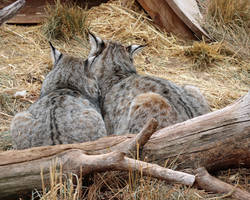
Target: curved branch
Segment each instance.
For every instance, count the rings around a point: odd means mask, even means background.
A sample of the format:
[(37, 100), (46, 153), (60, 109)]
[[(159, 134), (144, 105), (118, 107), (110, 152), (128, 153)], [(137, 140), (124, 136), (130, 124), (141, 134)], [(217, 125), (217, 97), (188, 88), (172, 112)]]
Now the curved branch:
[[(149, 141), (150, 137), (154, 134), (157, 129), (158, 123), (156, 119), (153, 118), (147, 122), (142, 129), (135, 137), (131, 138), (132, 139), (126, 142), (122, 143), (121, 143), (120, 147), (116, 146), (115, 149), (115, 150), (119, 150), (121, 152), (127, 153), (125, 154), (131, 153), (135, 155), (135, 153), (137, 149), (137, 144), (141, 150), (145, 144)], [(112, 151), (112, 148), (111, 149)]]
[[(195, 176), (189, 174), (168, 169), (155, 164), (152, 164), (137, 160), (125, 157), (125, 153), (114, 152), (98, 155), (86, 155), (84, 151), (76, 149), (71, 149), (52, 156), (31, 161), (17, 163), (10, 165), (0, 166), (0, 199), (11, 199), (16, 198), (18, 194), (25, 193), (33, 190), (35, 188), (40, 190), (42, 186), (42, 182), (40, 174), (43, 169), (43, 179), (45, 183), (49, 183), (50, 166), (53, 160), (57, 160), (57, 168), (62, 164), (63, 173), (70, 173), (79, 174), (81, 170), (83, 176), (93, 172), (101, 172), (115, 170), (130, 171), (128, 170), (137, 171), (146, 175), (168, 181), (169, 182), (177, 182), (185, 185), (192, 186), (195, 180)], [(23, 153), (23, 150), (16, 152)]]
[(196, 179), (195, 181), (198, 186), (203, 189), (210, 192), (219, 193), (227, 193), (229, 197), (230, 196), (231, 196), (236, 199), (243, 200), (249, 200), (250, 198), (250, 194), (247, 192), (241, 189), (234, 187), (233, 186), (222, 181), (212, 176), (207, 172), (205, 168), (202, 167), (195, 170), (196, 174)]

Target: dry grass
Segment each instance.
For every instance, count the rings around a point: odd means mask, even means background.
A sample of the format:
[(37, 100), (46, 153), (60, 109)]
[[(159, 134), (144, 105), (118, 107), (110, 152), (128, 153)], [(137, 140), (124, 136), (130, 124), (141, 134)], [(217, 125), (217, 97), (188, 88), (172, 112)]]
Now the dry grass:
[(45, 183), (45, 177), (42, 169), (41, 171), (42, 187), (42, 191), (39, 191), (35, 189), (32, 193), (31, 199), (50, 200), (58, 200), (56, 199), (65, 200), (77, 200), (81, 198), (82, 194), (82, 184), (83, 180), (81, 176), (79, 177), (76, 175), (71, 173), (69, 174), (63, 174), (62, 171), (62, 166), (56, 159), (51, 162), (49, 178), (49, 183)]
[[(184, 55), (189, 58), (191, 59), (193, 66), (191, 67), (195, 70), (199, 70), (201, 71), (209, 69), (209, 67), (213, 67), (216, 62), (219, 62), (224, 60), (226, 55), (227, 56), (232, 56), (235, 54), (227, 49), (226, 49), (222, 43), (214, 42), (216, 43), (211, 43), (209, 44), (204, 41), (200, 42), (194, 42), (192, 46), (189, 47), (184, 50)], [(233, 62), (233, 57), (232, 60)]]
[[(128, 2), (125, 8), (119, 0), (114, 0), (93, 8), (86, 13), (82, 10), (87, 20), (83, 22), (92, 31), (103, 38), (116, 40), (126, 44), (149, 44), (135, 59), (135, 64), (139, 73), (156, 76), (168, 79), (178, 84), (191, 84), (199, 87), (206, 97), (213, 110), (223, 108), (245, 94), (249, 89), (250, 72), (249, 57), (249, 51), (242, 50), (250, 47), (245, 34), (249, 37), (249, 32), (239, 31), (243, 29), (236, 29), (231, 40), (227, 33), (233, 30), (230, 20), (221, 27), (216, 25), (216, 19), (212, 24), (210, 34), (218, 41), (213, 43), (184, 41), (157, 29), (141, 8), (135, 3)], [(89, 51), (89, 47), (83, 32), (70, 33), (66, 27), (58, 27), (66, 36), (60, 36), (44, 35), (44, 26), (15, 26), (5, 25), (0, 28), (0, 46), (5, 48), (0, 48), (0, 149), (5, 150), (11, 147), (11, 142), (9, 132), (9, 127), (11, 120), (16, 113), (26, 109), (32, 102), (36, 101), (39, 96), (42, 81), (52, 66), (50, 56), (50, 50), (47, 40), (54, 38), (53, 44), (62, 52), (77, 56), (86, 57)], [(134, 177), (126, 173), (125, 176), (115, 172), (94, 175), (93, 183), (87, 190), (86, 199), (104, 199), (108, 197), (112, 199), (161, 199), (165, 197), (169, 199), (208, 199), (216, 196), (199, 190), (187, 188), (177, 185), (169, 185), (151, 178), (142, 178), (140, 174)], [(226, 180), (236, 174), (239, 180), (240, 187), (249, 188), (249, 171), (238, 170), (232, 174), (228, 172), (222, 175)], [(27, 90), (27, 95), (24, 97), (14, 98), (15, 92)], [(56, 20), (52, 17), (48, 19), (47, 23)], [(51, 33), (55, 26), (52, 22), (52, 29), (48, 28)], [(56, 185), (52, 190), (60, 191)], [(51, 188), (45, 192), (45, 197)], [(75, 191), (71, 190), (73, 196)], [(237, 43), (232, 43), (233, 39)], [(65, 187), (63, 183), (60, 187)], [(66, 184), (68, 188), (72, 187)]]
[(249, 19), (250, 21), (250, 16), (249, 12), (250, 6), (248, 1), (242, 0), (233, 0), (229, 1), (225, 0), (213, 0), (209, 2), (208, 9), (208, 13), (213, 19), (213, 20), (218, 22), (219, 23), (228, 25), (235, 24), (246, 29), (250, 24)]
[(226, 44), (229, 49), (233, 49), (237, 56), (250, 60), (249, 58), (250, 44), (249, 36), (250, 32), (250, 4), (248, 0), (212, 0), (208, 2), (204, 1), (209, 4), (204, 11), (205, 18), (203, 23), (209, 34), (214, 40), (218, 41), (222, 41)]
[[(71, 174), (67, 175), (62, 173), (62, 168), (54, 163), (50, 170), (50, 183), (46, 185), (44, 182), (42, 191), (35, 190), (32, 195), (32, 199), (38, 198), (44, 200), (76, 200), (80, 199), (87, 200), (101, 200), (105, 199), (114, 200), (134, 200), (138, 199), (153, 200), (160, 200), (165, 199), (174, 200), (178, 199), (183, 200), (205, 199), (210, 200), (231, 199), (229, 194), (225, 194), (221, 195), (217, 194), (208, 193), (204, 191), (176, 184), (166, 184), (166, 182), (155, 179), (151, 177), (144, 177), (141, 173), (129, 171), (130, 172), (112, 172), (98, 173), (91, 175), (91, 179), (79, 177)], [(220, 179), (243, 189), (250, 191), (250, 181), (249, 177), (250, 173), (249, 169), (236, 169), (232, 170), (220, 171), (217, 175)]]
[(87, 15), (87, 11), (79, 7), (75, 4), (69, 2), (62, 4), (60, 0), (55, 0), (55, 6), (48, 5), (46, 11), (47, 18), (42, 28), (44, 34), (48, 39), (49, 40), (56, 40), (54, 39), (67, 41), (74, 38), (79, 37), (86, 39), (87, 35), (88, 25), (86, 22)]

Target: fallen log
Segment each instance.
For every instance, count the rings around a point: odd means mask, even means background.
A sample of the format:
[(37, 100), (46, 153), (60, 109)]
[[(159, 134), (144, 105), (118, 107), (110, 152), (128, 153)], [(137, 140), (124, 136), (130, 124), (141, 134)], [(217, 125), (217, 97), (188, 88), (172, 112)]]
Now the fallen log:
[[(209, 175), (205, 169), (198, 169), (196, 176), (189, 174), (161, 167), (157, 165), (144, 162), (126, 157), (125, 158), (123, 153), (117, 152), (112, 152), (107, 154), (97, 155), (87, 155), (81, 150), (68, 150), (61, 153), (56, 155), (56, 156), (38, 159), (38, 160), (5, 166), (1, 166), (0, 177), (0, 198), (5, 200), (19, 197), (30, 192), (34, 189), (41, 189), (43, 184), (48, 185), (49, 181), (50, 171), (51, 166), (59, 169), (61, 165), (62, 167), (63, 174), (73, 173), (79, 175), (80, 171), (83, 176), (93, 172), (102, 172), (110, 170), (130, 171), (137, 171), (144, 175), (148, 175), (169, 182), (175, 182), (190, 186), (196, 183), (196, 186), (208, 191), (218, 193), (231, 193), (227, 195), (241, 200), (249, 199), (250, 195), (248, 192), (232, 186)], [(56, 165), (54, 167), (52, 163)], [(41, 170), (43, 175), (41, 176)]]
[(168, 159), (170, 163), (174, 161), (178, 165), (177, 169), (186, 169), (188, 168), (195, 169), (204, 165), (209, 172), (223, 169), (243, 167), (250, 167), (250, 90), (246, 95), (230, 105), (220, 110), (213, 112), (207, 114), (160, 130), (152, 136), (149, 142), (145, 146), (142, 153), (149, 158), (148, 161), (154, 161), (159, 164)]
[(62, 170), (64, 174), (71, 173), (79, 175), (80, 170), (82, 166), (82, 176), (95, 172), (102, 172), (114, 170), (127, 171), (138, 171), (144, 175), (146, 175), (171, 182), (177, 182), (188, 186), (192, 186), (195, 180), (195, 176), (190, 174), (184, 173), (161, 167), (157, 165), (144, 162), (126, 157), (125, 158), (123, 153), (117, 152), (112, 152), (107, 154), (95, 155), (86, 155), (82, 150), (68, 150), (55, 156), (40, 159), (33, 161), (4, 166), (1, 166), (0, 179), (0, 199), (12, 199), (31, 191), (36, 188), (38, 190), (42, 188), (41, 169), (43, 169), (43, 180), (47, 186), (49, 182), (50, 168), (53, 160), (57, 159), (57, 166), (58, 170), (61, 164), (63, 166)]
[[(130, 171), (137, 171), (144, 175), (146, 175), (171, 182), (175, 182), (190, 186), (194, 185), (195, 176), (193, 175), (168, 169), (155, 164), (152, 164), (137, 160), (125, 157), (125, 153), (119, 152), (114, 152), (98, 155), (87, 155), (85, 151), (77, 149), (71, 149), (45, 157), (40, 155), (40, 158), (30, 161), (19, 162), (0, 166), (0, 199), (12, 199), (31, 191), (35, 188), (40, 190), (42, 187), (42, 183), (46, 183), (46, 186), (50, 181), (50, 169), (53, 164), (57, 165), (52, 167), (58, 168), (62, 166), (62, 170), (64, 174), (71, 173), (76, 174), (82, 176), (95, 172), (102, 172), (110, 170)], [(135, 151), (137, 145), (143, 146), (156, 129), (158, 124), (156, 120), (152, 118), (137, 136), (130, 140), (130, 144), (123, 148), (122, 150), (129, 153)], [(30, 149), (33, 153), (37, 153), (41, 148)], [(15, 152), (18, 154), (23, 154), (25, 150)], [(41, 178), (41, 170), (43, 175)]]
[[(142, 156), (146, 157), (148, 162), (154, 162), (158, 164), (165, 164), (166, 160), (170, 162), (174, 161), (178, 165), (177, 169), (181, 170), (190, 168), (195, 169), (201, 166), (205, 166), (209, 171), (223, 169), (231, 167), (250, 167), (250, 92), (232, 104), (220, 110), (201, 116), (192, 119), (160, 130), (153, 135), (144, 147)], [(123, 149), (130, 145), (136, 135), (129, 134), (127, 135), (105, 137), (95, 141), (78, 144), (71, 144), (52, 146), (47, 146), (29, 149), (21, 151), (9, 151), (0, 153), (0, 166), (29, 161), (51, 156), (58, 154), (66, 150), (75, 149), (80, 149), (92, 155), (106, 153), (113, 151), (121, 151), (127, 153)]]
[(25, 4), (25, 0), (19, 0), (15, 2), (6, 7), (4, 7), (4, 8), (0, 10), (0, 26), (6, 21), (14, 16), (24, 5)]
[[(223, 109), (162, 129), (152, 135), (149, 141), (146, 143), (150, 136), (154, 131), (157, 125), (153, 119), (138, 135), (113, 136), (102, 138), (96, 141), (79, 144), (74, 144), (62, 145), (39, 147), (18, 151), (13, 150), (0, 153), (0, 191), (5, 191), (5, 193), (1, 192), (0, 195), (6, 194), (7, 192), (16, 194), (20, 191), (37, 187), (39, 188), (41, 167), (44, 168), (45, 179), (46, 178), (51, 160), (58, 158), (63, 164), (64, 172), (77, 172), (80, 166), (84, 168), (83, 173), (86, 174), (95, 171), (118, 170), (128, 170), (128, 166), (132, 166), (133, 170), (145, 169), (143, 167), (138, 169), (137, 161), (143, 166), (151, 165), (151, 169), (159, 172), (164, 169), (157, 165), (149, 164), (126, 157), (121, 153), (113, 153), (116, 152), (123, 152), (127, 153), (135, 148), (136, 143), (142, 146), (145, 144), (142, 155), (149, 161), (153, 161), (159, 164), (164, 164), (167, 159), (171, 163), (175, 162), (178, 169), (196, 169), (197, 167), (204, 166), (210, 170), (216, 170), (231, 167), (250, 167), (250, 91), (248, 94), (229, 106)], [(160, 179), (156, 172), (151, 171), (149, 174)], [(163, 174), (169, 174), (165, 170)], [(114, 164), (114, 161), (120, 164)]]

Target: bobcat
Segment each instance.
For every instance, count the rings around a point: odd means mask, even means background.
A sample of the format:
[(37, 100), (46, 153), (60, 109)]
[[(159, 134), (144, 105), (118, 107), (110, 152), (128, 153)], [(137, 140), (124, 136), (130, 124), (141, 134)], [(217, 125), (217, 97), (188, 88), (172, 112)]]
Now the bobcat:
[(143, 45), (138, 45), (124, 46), (116, 42), (110, 41), (105, 41), (91, 33), (90, 32), (89, 38), (91, 49), (88, 57), (94, 58), (92, 63), (90, 65), (90, 70), (97, 78), (102, 95), (102, 99), (101, 108), (108, 134), (138, 133), (146, 122), (151, 118), (156, 118), (159, 123), (158, 129), (180, 122), (187, 120), (211, 111), (205, 99), (199, 90), (199, 89), (193, 86), (179, 86), (174, 83), (164, 79), (155, 77), (137, 74), (136, 69), (133, 64), (133, 55), (144, 47)]
[(81, 59), (65, 55), (56, 50), (50, 42), (51, 47), (51, 51), (54, 67), (46, 77), (42, 85), (41, 93), (39, 99), (29, 107), (27, 111), (16, 114), (12, 121), (11, 127), (11, 131), (13, 143), (13, 148), (22, 149), (38, 146), (60, 144), (77, 143), (93, 140), (107, 135), (105, 125), (102, 117), (100, 113), (99, 103), (100, 99), (100, 91), (94, 77), (89, 76), (88, 68), (94, 57), (90, 58), (85, 61)]

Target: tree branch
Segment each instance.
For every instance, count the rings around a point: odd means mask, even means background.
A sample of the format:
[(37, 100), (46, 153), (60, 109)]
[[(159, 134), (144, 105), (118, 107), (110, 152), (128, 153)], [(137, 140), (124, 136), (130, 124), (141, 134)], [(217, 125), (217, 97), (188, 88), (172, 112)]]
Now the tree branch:
[[(53, 160), (57, 160), (57, 168), (62, 164), (63, 173), (74, 173), (79, 175), (81, 168), (82, 176), (86, 175), (92, 172), (101, 172), (113, 170), (131, 171), (138, 171), (146, 175), (150, 176), (171, 182), (177, 182), (185, 185), (192, 186), (195, 180), (195, 176), (193, 175), (164, 168), (158, 165), (145, 162), (124, 157), (124, 153), (114, 152), (98, 155), (86, 155), (84, 151), (75, 149), (71, 149), (55, 155), (31, 161), (26, 161), (9, 165), (0, 165), (0, 199), (10, 199), (15, 197), (19, 194), (24, 193), (28, 191), (32, 191), (34, 188), (41, 189), (42, 185), (40, 170), (43, 169), (43, 178), (45, 183), (49, 183), (50, 166)], [(24, 153), (25, 149), (20, 151), (16, 151), (20, 154)], [(36, 151), (39, 149), (34, 149), (32, 150)]]
[(204, 167), (196, 169), (195, 171), (196, 175), (196, 178), (195, 183), (201, 188), (207, 191), (217, 193), (228, 193), (230, 197), (231, 196), (236, 199), (243, 200), (249, 200), (250, 198), (250, 194), (247, 192), (241, 189), (237, 188), (214, 177), (209, 174)]
[[(120, 147), (116, 146), (114, 150), (119, 150), (121, 152), (127, 153), (125, 154), (131, 153), (135, 155), (135, 153), (137, 149), (137, 144), (141, 150), (143, 147), (148, 141), (153, 134), (157, 129), (158, 123), (156, 119), (153, 118), (147, 122), (142, 129), (136, 136), (132, 138), (128, 141), (127, 142), (121, 143)], [(112, 148), (111, 149), (112, 151)]]

